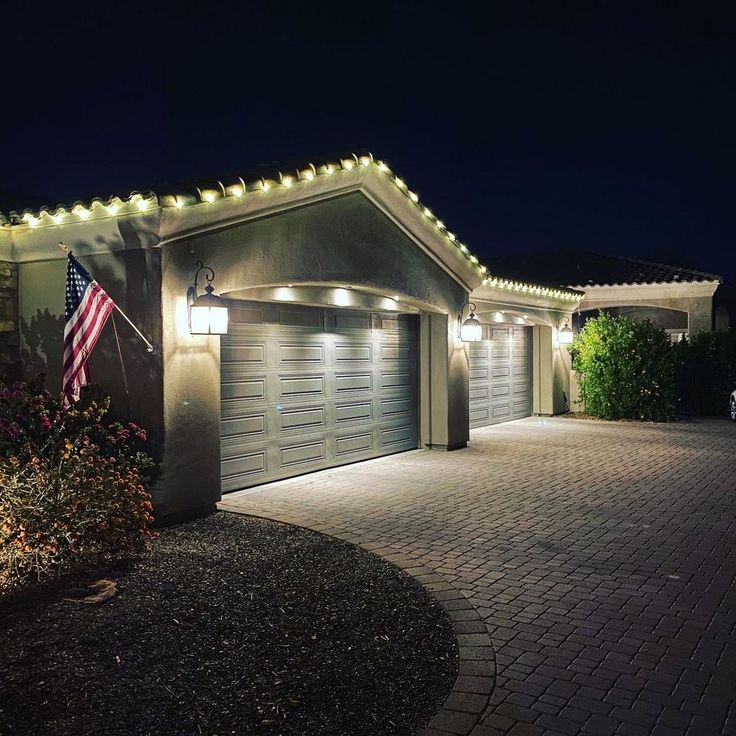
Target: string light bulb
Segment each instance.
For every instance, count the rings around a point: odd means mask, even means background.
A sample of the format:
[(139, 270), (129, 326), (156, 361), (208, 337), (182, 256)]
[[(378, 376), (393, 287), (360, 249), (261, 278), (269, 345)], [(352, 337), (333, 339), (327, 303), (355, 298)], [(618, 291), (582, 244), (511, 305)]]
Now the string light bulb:
[(91, 212), (82, 205), (77, 205), (73, 211), (83, 222), (90, 218)]

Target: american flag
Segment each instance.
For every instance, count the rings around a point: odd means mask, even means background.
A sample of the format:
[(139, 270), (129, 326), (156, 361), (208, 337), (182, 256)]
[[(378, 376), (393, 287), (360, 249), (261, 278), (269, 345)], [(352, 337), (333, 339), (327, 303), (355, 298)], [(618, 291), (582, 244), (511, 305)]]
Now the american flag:
[(63, 384), (64, 404), (67, 408), (79, 400), (81, 387), (90, 383), (87, 361), (111, 312), (115, 307), (115, 303), (70, 253), (68, 257), (65, 310)]

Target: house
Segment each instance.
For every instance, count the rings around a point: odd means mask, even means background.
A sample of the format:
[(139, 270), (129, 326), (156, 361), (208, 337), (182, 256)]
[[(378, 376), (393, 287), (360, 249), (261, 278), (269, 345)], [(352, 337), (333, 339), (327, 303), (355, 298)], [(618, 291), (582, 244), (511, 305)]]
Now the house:
[(549, 283), (565, 285), (586, 292), (577, 309), (575, 322), (582, 324), (587, 316), (596, 314), (603, 310), (612, 315), (627, 315), (633, 318), (648, 319), (665, 329), (674, 341), (705, 331), (730, 329), (736, 325), (736, 295), (732, 287), (715, 274), (624, 257), (607, 255), (577, 250), (561, 250), (520, 257), (499, 256), (486, 265), (513, 278), (539, 279)]
[[(47, 370), (50, 388), (60, 388), (66, 259), (58, 244), (62, 240), (157, 348), (150, 354), (121, 319), (106, 329), (90, 361), (92, 374), (120, 408), (129, 405), (132, 417), (148, 428), (158, 448), (162, 471), (153, 491), (158, 519), (175, 520), (209, 509), (226, 492), (328, 467), (421, 447), (453, 450), (467, 446), (470, 427), (566, 410), (569, 393), (569, 357), (556, 338), (583, 296), (579, 290), (544, 286), (491, 273), (395, 173), (371, 156), (353, 156), (326, 162), (149, 192), (5, 216), (0, 227), (0, 263), (8, 275), (7, 294), (16, 293), (17, 322), (9, 318), (8, 350), (18, 343), (25, 370)], [(226, 335), (194, 334), (190, 320), (191, 288), (208, 284), (229, 306), (229, 328)], [(481, 341), (466, 344), (459, 334), (473, 307), (481, 323)], [(118, 358), (115, 330), (120, 338), (124, 361)]]

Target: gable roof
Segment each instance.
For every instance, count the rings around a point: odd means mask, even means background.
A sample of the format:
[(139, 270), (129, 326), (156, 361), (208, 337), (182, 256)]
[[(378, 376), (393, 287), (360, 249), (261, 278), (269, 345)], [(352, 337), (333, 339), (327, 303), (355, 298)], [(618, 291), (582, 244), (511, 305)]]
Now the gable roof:
[[(151, 219), (158, 215), (172, 225), (171, 232), (194, 222), (204, 223), (234, 215), (252, 202), (258, 201), (254, 208), (266, 209), (264, 197), (274, 202), (287, 198), (308, 200), (315, 190), (327, 194), (352, 186), (365, 186), (370, 178), (377, 177), (391, 185), (392, 197), (414, 213), (412, 217), (431, 232), (430, 238), (443, 243), (443, 252), (457, 263), (462, 262), (464, 267), (479, 283), (511, 291), (550, 297), (564, 301), (580, 301), (582, 293), (569, 289), (542, 285), (489, 272), (486, 266), (447, 227), (441, 219), (420, 201), (419, 197), (385, 162), (376, 160), (370, 153), (361, 155), (353, 153), (319, 165), (309, 163), (279, 168), (275, 166), (263, 167), (247, 177), (233, 175), (225, 179), (163, 187), (158, 191), (132, 192), (125, 197), (112, 196), (104, 200), (97, 198), (88, 203), (76, 202), (71, 206), (60, 205), (11, 213), (6, 217), (0, 212), (0, 227), (7, 231), (28, 234), (32, 231), (46, 234), (49, 240), (59, 240), (68, 226), (92, 226), (96, 223), (114, 222), (117, 218)], [(154, 226), (160, 236), (166, 227), (159, 222)], [(209, 212), (207, 216), (195, 214)]]
[(584, 289), (594, 286), (632, 285), (723, 281), (721, 277), (715, 274), (627, 257), (608, 255), (579, 250), (566, 249), (528, 255), (491, 258), (489, 265), (491, 271), (504, 273), (507, 277), (540, 281), (570, 288)]

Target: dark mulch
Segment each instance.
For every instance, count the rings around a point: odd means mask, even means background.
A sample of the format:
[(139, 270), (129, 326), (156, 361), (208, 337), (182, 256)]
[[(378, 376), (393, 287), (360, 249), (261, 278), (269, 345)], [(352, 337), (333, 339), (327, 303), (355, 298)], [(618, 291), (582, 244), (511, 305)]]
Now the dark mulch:
[(63, 601), (63, 597), (79, 590), (53, 591), (0, 604), (0, 732), (10, 734), (178, 735), (193, 734), (333, 734), (343, 736), (411, 734), (430, 719), (443, 703), (457, 674), (457, 651), (451, 625), (442, 610), (414, 580), (376, 556), (329, 537), (268, 521), (220, 514), (163, 531), (146, 558), (103, 571), (119, 583), (120, 594), (96, 606)]

